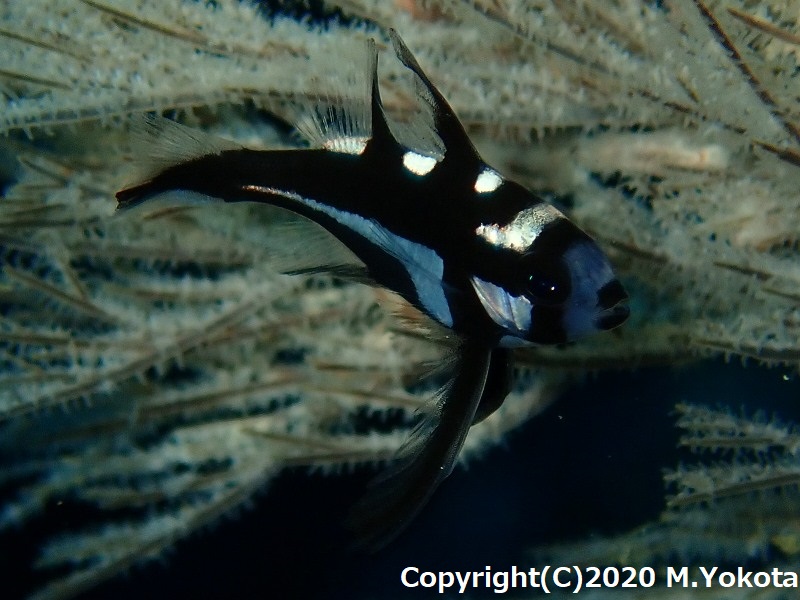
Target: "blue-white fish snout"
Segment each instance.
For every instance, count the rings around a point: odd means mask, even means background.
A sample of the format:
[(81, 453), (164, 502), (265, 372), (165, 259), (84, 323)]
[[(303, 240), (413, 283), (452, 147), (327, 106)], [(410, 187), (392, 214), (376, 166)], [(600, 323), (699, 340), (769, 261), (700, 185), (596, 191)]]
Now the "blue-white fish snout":
[(564, 306), (563, 325), (567, 339), (575, 339), (599, 331), (610, 330), (622, 324), (629, 317), (628, 295), (614, 273), (608, 259), (599, 247), (591, 239), (587, 239), (574, 244), (565, 252), (564, 260), (570, 273), (571, 287), (570, 297)]

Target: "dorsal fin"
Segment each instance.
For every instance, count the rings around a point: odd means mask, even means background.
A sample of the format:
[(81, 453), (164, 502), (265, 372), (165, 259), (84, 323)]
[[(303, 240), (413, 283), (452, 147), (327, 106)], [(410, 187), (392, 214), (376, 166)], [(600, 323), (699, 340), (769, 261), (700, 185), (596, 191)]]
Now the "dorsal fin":
[(433, 158), (438, 162), (444, 159), (446, 147), (436, 130), (435, 115), (436, 108), (432, 97), (419, 77), (412, 75), (417, 103), (417, 109), (407, 121), (394, 121), (391, 127), (394, 135), (399, 144), (416, 153)]
[[(356, 57), (349, 61), (343, 61), (343, 70), (337, 72), (336, 77), (319, 83), (324, 92), (315, 104), (309, 107), (303, 106), (295, 107), (295, 127), (302, 136), (308, 140), (312, 147), (323, 148), (336, 152), (355, 154), (360, 154), (373, 134), (372, 130), (374, 120), (371, 108), (372, 80), (375, 76), (377, 60), (377, 53), (374, 40), (370, 39), (359, 46)], [(350, 67), (351, 71), (344, 73), (344, 67)]]
[(447, 101), (429, 79), (399, 35), (394, 29), (389, 29), (389, 33), (396, 55), (403, 65), (415, 74), (421, 84), (417, 86), (417, 96), (430, 106), (435, 134), (441, 140), (445, 155), (444, 160), (461, 159), (468, 158), (474, 160), (480, 160), (476, 151), (463, 126)]
[(351, 154), (361, 154), (369, 141), (373, 149), (380, 147), (384, 152), (401, 146), (440, 161), (448, 149), (452, 149), (452, 155), (478, 157), (463, 128), (449, 105), (426, 76), (413, 56), (394, 30), (389, 31), (396, 53), (402, 64), (414, 74), (414, 86), (421, 109), (406, 123), (389, 123), (382, 103), (378, 75), (378, 53), (374, 40), (369, 39), (361, 46), (353, 60), (343, 62), (353, 70), (343, 74), (337, 70), (337, 77), (329, 81), (319, 82), (324, 92), (313, 106), (296, 106), (293, 118), (297, 131), (315, 147)]
[(371, 109), (372, 131), (371, 147), (379, 147), (384, 147), (395, 144), (395, 140), (386, 118), (381, 99), (378, 75), (378, 55), (374, 40), (370, 40), (371, 44), (373, 58), (370, 71), (371, 75), (371, 97), (370, 105)]

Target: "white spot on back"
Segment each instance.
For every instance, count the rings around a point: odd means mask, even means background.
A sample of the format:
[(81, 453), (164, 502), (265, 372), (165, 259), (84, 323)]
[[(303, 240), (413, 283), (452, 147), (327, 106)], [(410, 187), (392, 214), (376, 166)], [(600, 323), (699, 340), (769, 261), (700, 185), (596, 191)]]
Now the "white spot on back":
[(402, 158), (405, 168), (416, 175), (423, 176), (431, 172), (437, 163), (436, 158), (422, 155), (412, 151), (407, 151)]
[(340, 137), (327, 140), (323, 143), (323, 147), (328, 150), (335, 152), (355, 155), (359, 155), (363, 153), (366, 147), (369, 138), (355, 137)]
[(474, 190), (478, 193), (487, 193), (495, 191), (503, 182), (503, 178), (495, 170), (488, 168), (484, 168), (480, 173), (477, 178), (474, 185)]
[(511, 222), (503, 226), (496, 224), (482, 224), (476, 228), (476, 234), (495, 246), (522, 252), (529, 248), (547, 224), (559, 218), (565, 218), (563, 214), (552, 206), (542, 202), (519, 212)]

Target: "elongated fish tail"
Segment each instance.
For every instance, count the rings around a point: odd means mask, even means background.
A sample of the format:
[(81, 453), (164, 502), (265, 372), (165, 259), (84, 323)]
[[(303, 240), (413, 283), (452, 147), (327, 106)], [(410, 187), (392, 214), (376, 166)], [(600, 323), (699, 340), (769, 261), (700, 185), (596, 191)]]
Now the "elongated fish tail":
[(208, 160), (201, 158), (182, 165), (177, 165), (143, 182), (116, 192), (117, 206), (117, 214), (127, 214), (132, 211), (136, 211), (145, 204), (148, 217), (178, 209), (201, 206), (221, 202), (225, 199), (221, 194), (215, 194), (204, 188), (204, 175), (218, 171), (227, 165), (213, 164), (221, 162), (213, 154)]
[(116, 194), (118, 212), (131, 210), (151, 201), (168, 205), (179, 203), (186, 205), (197, 204), (200, 198), (209, 198), (194, 189), (196, 186), (191, 176), (192, 164), (190, 160), (190, 163), (174, 166), (142, 182), (120, 190)]
[(118, 210), (125, 210), (133, 208), (162, 193), (175, 189), (175, 186), (159, 184), (163, 174), (175, 170), (176, 165), (186, 164), (205, 156), (218, 155), (226, 151), (242, 149), (239, 145), (193, 128), (187, 127), (169, 119), (155, 115), (149, 114), (132, 118), (131, 125), (132, 150), (135, 156), (133, 173), (130, 177), (131, 184), (117, 193)]
[(142, 204), (157, 193), (153, 191), (151, 182), (147, 182), (118, 191), (115, 196), (117, 200), (117, 211), (122, 211), (134, 208)]

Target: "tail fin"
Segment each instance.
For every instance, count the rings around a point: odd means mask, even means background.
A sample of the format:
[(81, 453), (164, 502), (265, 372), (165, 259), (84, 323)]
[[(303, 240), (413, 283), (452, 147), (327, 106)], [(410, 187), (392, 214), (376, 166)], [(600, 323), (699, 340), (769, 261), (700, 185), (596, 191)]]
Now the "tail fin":
[(115, 194), (117, 201), (117, 211), (121, 211), (130, 209), (140, 205), (150, 197), (152, 193), (147, 191), (151, 188), (151, 182), (149, 181), (144, 183), (123, 189)]
[(228, 150), (241, 149), (239, 145), (159, 116), (149, 114), (133, 120), (131, 125), (132, 149), (136, 156), (134, 174), (132, 179), (135, 183), (117, 192), (118, 210), (126, 210), (137, 206), (163, 191), (154, 183), (157, 176), (169, 168), (204, 156), (218, 154)]

